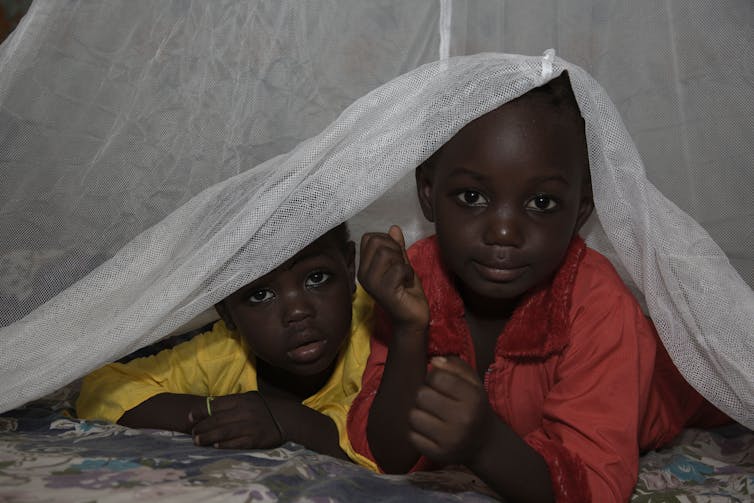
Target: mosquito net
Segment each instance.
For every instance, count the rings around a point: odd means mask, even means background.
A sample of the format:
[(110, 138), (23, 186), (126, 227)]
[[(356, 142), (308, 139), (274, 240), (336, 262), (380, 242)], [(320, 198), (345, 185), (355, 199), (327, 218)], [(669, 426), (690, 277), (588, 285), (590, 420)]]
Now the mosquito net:
[[(7, 410), (62, 386), (97, 367), (163, 337), (210, 311), (213, 304), (271, 269), (336, 224), (349, 219), (354, 234), (400, 223), (412, 240), (430, 231), (416, 208), (412, 170), (468, 122), (567, 70), (586, 124), (596, 210), (584, 233), (589, 244), (607, 255), (642, 299), (675, 363), (700, 392), (744, 425), (754, 425), (754, 292), (706, 230), (656, 189), (646, 176), (641, 157), (609, 95), (586, 71), (557, 57), (483, 53), (432, 61), (454, 51), (453, 19), (473, 14), (466, 3), (349, 2), (347, 10), (335, 3), (265, 2), (177, 2), (37, 2), (0, 50), (0, 222), (3, 238), (0, 247), (0, 411)], [(739, 225), (721, 236), (742, 235), (729, 249), (751, 242), (752, 228)], [(734, 205), (737, 194), (730, 183), (709, 205)], [(733, 254), (750, 279), (751, 253)], [(724, 222), (746, 222), (751, 205)], [(575, 20), (576, 11), (564, 8), (555, 21)], [(699, 119), (714, 125), (721, 118), (713, 116), (682, 122), (685, 127)], [(637, 128), (647, 143), (654, 141), (651, 131)], [(721, 159), (702, 159), (710, 172)], [(591, 6), (592, 19), (606, 14)], [(751, 132), (751, 114), (741, 122)], [(750, 102), (740, 101), (743, 116)], [(346, 85), (335, 77), (349, 75)]]

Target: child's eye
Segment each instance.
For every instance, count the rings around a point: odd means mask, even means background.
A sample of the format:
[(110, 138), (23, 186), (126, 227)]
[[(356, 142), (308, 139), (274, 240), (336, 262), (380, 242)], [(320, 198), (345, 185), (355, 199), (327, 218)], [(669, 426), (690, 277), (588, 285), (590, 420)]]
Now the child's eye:
[(466, 190), (456, 195), (457, 200), (463, 204), (463, 205), (475, 207), (479, 206), (483, 206), (488, 203), (487, 199), (479, 192), (472, 190)]
[(254, 291), (253, 291), (249, 297), (249, 301), (254, 304), (266, 302), (274, 298), (276, 294), (269, 289), (259, 289)]
[(323, 271), (318, 271), (310, 274), (307, 278), (305, 284), (308, 287), (314, 287), (319, 286), (327, 282), (331, 276), (331, 274)]
[(538, 211), (550, 211), (555, 209), (558, 205), (554, 199), (547, 195), (540, 194), (534, 197), (528, 201), (526, 207)]

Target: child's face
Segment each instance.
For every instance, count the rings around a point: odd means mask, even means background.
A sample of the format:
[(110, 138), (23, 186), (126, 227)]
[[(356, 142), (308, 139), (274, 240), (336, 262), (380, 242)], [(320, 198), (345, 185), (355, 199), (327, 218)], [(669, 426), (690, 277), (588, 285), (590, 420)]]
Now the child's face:
[(224, 320), (244, 338), (255, 355), (272, 366), (295, 375), (308, 376), (317, 374), (327, 369), (335, 359), (344, 341), (350, 332), (352, 308), (352, 295), (355, 290), (354, 275), (354, 243), (349, 242), (345, 251), (341, 242), (329, 235), (325, 235), (305, 248), (273, 271), (240, 289), (217, 306)]
[(574, 112), (558, 110), (541, 99), (525, 95), (471, 122), (455, 135), (435, 156), (432, 163), (417, 170), (417, 187), (424, 215), (435, 224), (443, 262), (457, 278), (463, 298), (484, 301), (512, 300), (550, 278), (562, 262), (570, 242), (592, 210), (591, 190), (587, 180), (588, 160), (583, 130)]

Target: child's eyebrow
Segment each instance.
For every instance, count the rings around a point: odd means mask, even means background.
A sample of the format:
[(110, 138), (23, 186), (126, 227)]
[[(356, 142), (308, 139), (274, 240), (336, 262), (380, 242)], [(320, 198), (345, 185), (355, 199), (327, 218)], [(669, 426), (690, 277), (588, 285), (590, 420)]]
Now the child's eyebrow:
[(291, 269), (298, 264), (305, 261), (322, 256), (324, 254), (317, 252), (311, 252), (313, 253), (304, 254), (297, 256), (293, 257), (288, 263), (284, 264), (286, 270)]
[[(313, 252), (294, 257), (285, 262), (279, 266), (274, 270), (290, 270), (298, 263), (327, 255), (320, 252), (314, 251)], [(269, 282), (264, 279), (267, 275), (265, 275), (242, 287), (237, 290), (238, 294), (242, 295), (249, 291), (258, 290), (256, 289), (263, 288)], [(269, 274), (275, 271), (271, 271)]]
[(473, 178), (478, 181), (484, 181), (488, 178), (486, 176), (471, 169), (462, 166), (458, 166), (452, 170), (448, 176), (450, 178), (455, 178), (459, 177), (468, 176)]
[(299, 255), (293, 257), (290, 261), (283, 264), (280, 267), (285, 270), (289, 270), (298, 264), (304, 262), (311, 260), (333, 260), (333, 258), (327, 253), (320, 250), (316, 250), (309, 253)]
[[(455, 178), (467, 176), (472, 178), (480, 182), (485, 182), (488, 178), (483, 174), (479, 173), (469, 168), (458, 166), (448, 175), (448, 178)], [(529, 180), (534, 184), (539, 184), (552, 181), (561, 183), (567, 186), (571, 186), (571, 181), (566, 177), (560, 174), (554, 174), (550, 175), (536, 176)]]
[(549, 175), (537, 177), (532, 177), (531, 181), (537, 184), (554, 181), (554, 182), (558, 182), (563, 184), (569, 186), (571, 185), (571, 181), (566, 177), (562, 175), (557, 174), (555, 175)]

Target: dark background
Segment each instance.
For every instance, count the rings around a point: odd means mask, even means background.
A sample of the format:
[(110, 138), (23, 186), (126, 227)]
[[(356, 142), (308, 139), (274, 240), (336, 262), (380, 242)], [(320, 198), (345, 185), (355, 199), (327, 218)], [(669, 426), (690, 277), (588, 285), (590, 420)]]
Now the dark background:
[(32, 0), (0, 0), (0, 43), (12, 32), (28, 9), (32, 2)]

